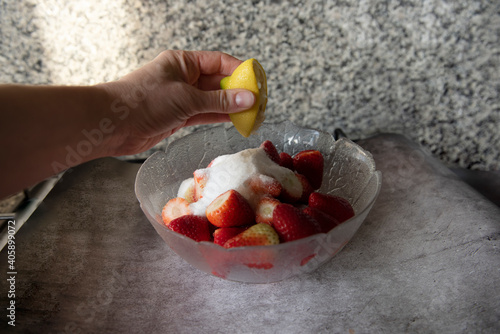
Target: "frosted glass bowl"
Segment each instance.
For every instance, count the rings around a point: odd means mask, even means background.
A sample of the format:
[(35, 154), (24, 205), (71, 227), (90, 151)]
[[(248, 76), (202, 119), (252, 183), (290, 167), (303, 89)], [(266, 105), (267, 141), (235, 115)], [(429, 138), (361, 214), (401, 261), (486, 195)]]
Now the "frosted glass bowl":
[[(173, 251), (193, 266), (205, 272), (228, 280), (251, 283), (265, 283), (279, 281), (296, 275), (313, 271), (332, 258), (349, 242), (364, 220), (375, 202), (381, 187), (381, 173), (377, 171), (371, 154), (345, 137), (335, 141), (332, 135), (321, 131), (300, 127), (288, 121), (279, 123), (264, 123), (256, 133), (248, 138), (242, 137), (234, 128), (223, 125), (190, 134), (172, 142), (164, 152), (156, 152), (145, 161), (138, 172), (135, 185), (135, 192), (144, 213), (157, 232)], [(319, 192), (341, 196), (349, 200), (355, 211), (355, 216), (327, 233), (322, 233), (299, 240), (272, 246), (258, 246), (227, 249), (210, 242), (198, 242), (170, 230), (162, 223), (161, 214), (162, 208), (168, 200), (176, 197), (180, 183), (191, 176), (195, 169), (205, 168), (218, 155), (235, 153), (244, 149), (257, 147), (265, 140), (271, 140), (279, 150), (293, 155), (301, 150), (314, 149), (321, 151), (325, 159), (325, 166), (322, 185)]]

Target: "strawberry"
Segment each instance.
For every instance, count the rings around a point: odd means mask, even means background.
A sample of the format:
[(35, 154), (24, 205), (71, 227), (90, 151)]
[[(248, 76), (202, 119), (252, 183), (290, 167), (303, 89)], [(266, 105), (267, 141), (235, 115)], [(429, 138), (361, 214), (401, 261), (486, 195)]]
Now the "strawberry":
[(230, 239), (239, 234), (247, 229), (247, 227), (223, 227), (216, 229), (213, 233), (213, 235), (214, 243), (223, 246), (226, 241)]
[(273, 143), (269, 140), (265, 140), (260, 146), (260, 148), (263, 148), (266, 153), (271, 160), (278, 164), (280, 164), (280, 157), (278, 152), (276, 148)]
[(213, 164), (215, 159), (214, 159), (208, 164), (207, 168), (208, 168), (212, 167)]
[(255, 213), (256, 215), (256, 223), (264, 223), (272, 225), (273, 212), (277, 205), (281, 204), (280, 200), (267, 196), (261, 198), (256, 207)]
[(218, 196), (218, 197), (209, 204), (206, 210), (206, 216), (213, 225), (220, 227), (227, 227), (248, 225), (254, 223), (255, 214), (249, 203), (240, 193), (233, 189), (231, 189)]
[(225, 242), (224, 247), (227, 248), (248, 246), (271, 245), (275, 245), (279, 243), (279, 237), (274, 228), (267, 224), (262, 223), (258, 223)]
[(193, 174), (194, 178), (195, 196), (194, 196), (196, 201), (203, 197), (203, 192), (205, 187), (208, 180), (208, 173), (206, 169), (197, 169), (199, 170), (195, 170)]
[(177, 196), (186, 199), (188, 203), (192, 203), (196, 201), (195, 188), (194, 178), (190, 178), (185, 180), (184, 180), (179, 187), (178, 194)]
[(281, 152), (279, 155), (280, 159), (280, 166), (293, 170), (293, 159), (290, 154), (289, 154), (285, 152)]
[(176, 197), (176, 198), (169, 200), (163, 208), (162, 211), (162, 220), (167, 227), (171, 221), (181, 216), (191, 214), (191, 211), (189, 207), (189, 202), (185, 199), (181, 197)]
[(302, 203), (307, 203), (309, 198), (309, 195), (314, 191), (313, 188), (307, 178), (303, 175), (302, 174), (296, 173), (297, 178), (298, 178), (302, 185), (302, 194), (298, 201)]
[(304, 238), (320, 232), (320, 227), (317, 221), (313, 219), (313, 218), (292, 205), (283, 203), (278, 205), (274, 210), (273, 215), (273, 226), (278, 234), (281, 241), (286, 242)]
[(203, 241), (211, 241), (211, 236), (209, 230), (209, 222), (205, 217), (193, 215), (185, 215), (171, 221), (168, 226), (168, 228), (175, 232), (182, 234), (198, 242)]
[(312, 207), (306, 206), (302, 211), (310, 216), (316, 220), (319, 224), (322, 233), (326, 233), (330, 231), (332, 229), (339, 224), (338, 220), (318, 209)]
[(261, 174), (256, 174), (251, 176), (248, 180), (248, 185), (253, 192), (257, 194), (264, 195), (268, 195), (274, 197), (278, 197), (281, 193), (282, 189), (282, 185), (278, 181), (272, 177)]
[(302, 259), (300, 263), (300, 266), (304, 266), (318, 254), (314, 253), (312, 254), (311, 254)]
[(296, 154), (293, 158), (293, 162), (294, 170), (298, 173), (303, 175), (307, 177), (311, 185), (315, 190), (320, 188), (322, 181), (324, 165), (324, 160), (323, 156), (320, 151), (314, 150), (305, 150)]
[(341, 223), (349, 219), (355, 215), (353, 208), (347, 200), (343, 198), (338, 196), (313, 192), (309, 197), (308, 205), (313, 208), (319, 209), (337, 220)]
[(292, 203), (297, 202), (301, 197), (303, 192), (302, 183), (294, 172), (290, 171), (290, 173), (284, 174), (280, 180), (279, 180), (283, 188), (280, 197), (281, 202)]

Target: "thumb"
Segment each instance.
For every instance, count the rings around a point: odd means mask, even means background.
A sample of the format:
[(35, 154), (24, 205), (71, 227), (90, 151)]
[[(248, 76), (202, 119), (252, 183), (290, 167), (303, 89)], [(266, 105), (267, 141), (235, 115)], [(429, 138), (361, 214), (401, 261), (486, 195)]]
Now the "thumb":
[(204, 92), (206, 98), (199, 102), (202, 104), (200, 110), (201, 112), (222, 113), (228, 114), (230, 113), (239, 112), (250, 109), (255, 103), (256, 99), (254, 95), (251, 91), (243, 89), (229, 89), (225, 90), (209, 91)]

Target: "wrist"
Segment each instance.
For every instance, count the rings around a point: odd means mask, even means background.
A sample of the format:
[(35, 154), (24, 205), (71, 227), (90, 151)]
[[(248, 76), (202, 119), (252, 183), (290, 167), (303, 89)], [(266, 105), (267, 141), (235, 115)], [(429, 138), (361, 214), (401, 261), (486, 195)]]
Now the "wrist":
[(100, 97), (101, 101), (98, 114), (100, 116), (94, 120), (94, 125), (93, 129), (87, 131), (85, 134), (88, 140), (98, 147), (98, 153), (100, 157), (111, 156), (116, 156), (123, 155), (122, 147), (126, 137), (124, 129), (125, 127), (125, 121), (129, 115), (130, 110), (128, 106), (124, 101), (121, 93), (123, 89), (118, 82), (110, 82), (96, 85), (92, 87)]

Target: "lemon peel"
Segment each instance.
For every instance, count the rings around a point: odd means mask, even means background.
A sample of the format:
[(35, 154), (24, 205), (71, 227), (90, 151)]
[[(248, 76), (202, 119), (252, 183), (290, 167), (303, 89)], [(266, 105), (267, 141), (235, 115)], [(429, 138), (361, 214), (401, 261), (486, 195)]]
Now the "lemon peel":
[(241, 112), (230, 114), (231, 121), (240, 134), (244, 137), (248, 137), (258, 129), (265, 119), (265, 110), (267, 102), (267, 81), (264, 69), (256, 59), (250, 58), (239, 65), (230, 76), (223, 78), (220, 82), (221, 89), (236, 89), (240, 88), (249, 90), (253, 92), (255, 96), (255, 104), (249, 109)]

